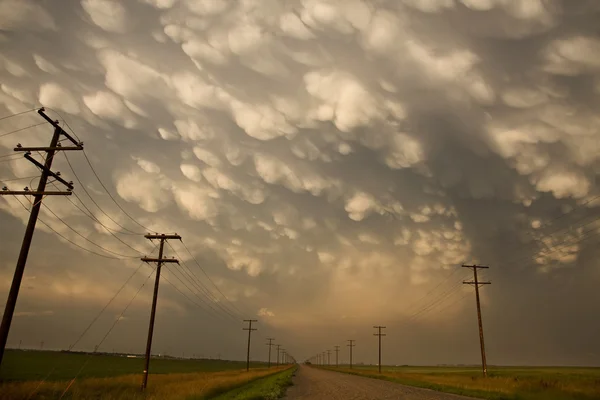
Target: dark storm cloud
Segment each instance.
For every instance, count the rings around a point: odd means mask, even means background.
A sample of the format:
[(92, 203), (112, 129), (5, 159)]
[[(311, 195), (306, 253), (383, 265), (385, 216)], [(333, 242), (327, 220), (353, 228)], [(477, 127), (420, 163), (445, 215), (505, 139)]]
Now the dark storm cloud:
[[(595, 1), (490, 0), (320, 1), (228, 1), (156, 0), (121, 2), (106, 0), (64, 1), (59, 11), (48, 2), (0, 1), (2, 41), (0, 102), (6, 115), (43, 104), (62, 115), (82, 139), (99, 175), (129, 212), (150, 229), (179, 232), (219, 287), (246, 314), (261, 314), (261, 327), (290, 343), (288, 349), (301, 358), (353, 335), (362, 342), (357, 354), (369, 361), (370, 326), (379, 322), (389, 325), (390, 363), (476, 362), (477, 352), (472, 293), (459, 282), (465, 273), (458, 271), (427, 298), (422, 297), (463, 261), (489, 263), (492, 286), (484, 288), (484, 316), (491, 363), (597, 363), (588, 353), (600, 353), (590, 339), (600, 326), (592, 320), (598, 298), (593, 288), (598, 279), (592, 224), (564, 235), (551, 233), (594, 215), (596, 188), (600, 91), (600, 41), (595, 23), (600, 9)], [(21, 297), (11, 339), (41, 340), (31, 332), (43, 326), (53, 347), (65, 347), (136, 267), (136, 261), (103, 260), (61, 243), (40, 225), (27, 271), (33, 282)], [(161, 297), (163, 325), (178, 329), (157, 329), (159, 347), (168, 346), (181, 331), (192, 332), (214, 320), (195, 308), (167, 284)], [(133, 253), (61, 198), (47, 200), (54, 212), (93, 241), (122, 254)], [(217, 341), (224, 356), (235, 358), (236, 324), (217, 320), (201, 344), (186, 334), (169, 352), (209, 352)], [(12, 199), (2, 199), (4, 228), (3, 287), (7, 289), (19, 242), (10, 232), (21, 230), (27, 213)], [(132, 346), (143, 333), (149, 293), (145, 290), (105, 346)], [(72, 155), (73, 164), (92, 195), (120, 224), (139, 230), (108, 198), (80, 155)], [(0, 138), (1, 154), (8, 153), (16, 140), (27, 145), (46, 143), (48, 133), (41, 126), (23, 135)], [(0, 164), (3, 179), (36, 173), (21, 161)], [(41, 216), (63, 235), (85, 247), (91, 246), (45, 211)], [(97, 333), (117, 315), (145, 277), (140, 273)], [(35, 116), (27, 115), (1, 121), (3, 132), (35, 122)], [(144, 253), (152, 248), (142, 238), (123, 238)], [(408, 317), (439, 299), (437, 306), (413, 319)], [(66, 161), (57, 158), (56, 168), (70, 176)], [(563, 212), (586, 202), (575, 213), (556, 219)], [(71, 321), (69, 333), (61, 333), (66, 321)], [(88, 338), (84, 346), (93, 347), (96, 338)], [(104, 224), (115, 225), (99, 213)], [(173, 244), (182, 257), (185, 249)]]

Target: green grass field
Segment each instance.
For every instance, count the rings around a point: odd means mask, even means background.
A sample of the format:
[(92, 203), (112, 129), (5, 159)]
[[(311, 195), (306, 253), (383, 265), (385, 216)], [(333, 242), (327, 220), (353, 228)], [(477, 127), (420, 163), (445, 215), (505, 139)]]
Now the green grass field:
[[(156, 400), (211, 399), (218, 396), (226, 396), (233, 390), (230, 399), (274, 399), (281, 394), (291, 370), (289, 365), (268, 369), (264, 363), (253, 363), (248, 373), (245, 368), (245, 362), (213, 360), (191, 360), (156, 358), (152, 359), (148, 387), (144, 394), (140, 390), (143, 366), (143, 358), (129, 358), (113, 355), (90, 355), (79, 353), (71, 353), (11, 350), (6, 352), (0, 376), (0, 400), (28, 400), (61, 398), (73, 400), (103, 399), (110, 400)], [(249, 397), (243, 397), (247, 391)]]
[[(0, 381), (24, 381), (45, 379), (51, 381), (72, 379), (84, 365), (78, 376), (82, 378), (99, 378), (141, 373), (143, 369), (144, 358), (130, 358), (108, 355), (90, 355), (79, 353), (67, 353), (48, 351), (30, 351), (6, 350), (0, 374)], [(245, 368), (245, 362), (217, 360), (191, 360), (152, 358), (149, 371), (154, 374), (205, 372), (236, 370)], [(250, 367), (264, 367), (264, 363), (252, 363)]]
[(273, 375), (258, 379), (238, 388), (227, 392), (211, 399), (218, 400), (275, 400), (284, 396), (288, 387), (292, 385), (292, 377), (296, 369), (295, 367)]
[(400, 367), (384, 366), (380, 376), (376, 366), (356, 366), (351, 370), (346, 366), (341, 366), (337, 370), (344, 372), (388, 380), (404, 384), (436, 390), (494, 400), (600, 400), (600, 368), (564, 367), (489, 367), (488, 372), (488, 378), (483, 378), (480, 367), (416, 367), (404, 366)]

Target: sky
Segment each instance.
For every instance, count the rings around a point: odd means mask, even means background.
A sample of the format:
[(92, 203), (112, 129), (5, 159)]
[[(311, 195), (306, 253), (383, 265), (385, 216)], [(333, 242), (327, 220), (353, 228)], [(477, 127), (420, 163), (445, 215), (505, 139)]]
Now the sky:
[[(377, 345), (373, 325), (384, 325), (383, 362), (394, 364), (476, 363), (480, 360), (474, 288), (461, 282), (473, 276), (462, 264), (489, 265), (479, 278), (493, 282), (480, 289), (489, 364), (600, 365), (600, 290), (600, 268), (597, 263), (600, 151), (600, 2), (592, 0), (17, 0), (0, 0), (0, 119), (0, 150), (0, 184), (14, 190), (35, 186), (39, 170), (19, 155), (13, 156), (13, 146), (47, 146), (54, 129), (32, 110), (39, 107), (84, 143), (85, 152), (63, 152), (54, 158), (53, 170), (75, 185), (74, 195), (44, 198), (8, 342), (15, 347), (58, 349), (143, 352), (152, 296), (153, 265), (140, 263), (140, 256), (157, 256), (156, 245), (143, 237), (146, 232), (177, 233), (184, 239), (165, 246), (165, 256), (181, 260), (162, 269), (153, 353), (243, 359), (247, 337), (242, 319), (256, 319), (251, 358), (267, 358), (266, 337), (272, 337), (300, 361), (340, 344), (342, 361), (347, 360), (346, 339), (356, 339), (355, 362), (376, 363)], [(4, 306), (28, 217), (28, 197), (0, 196), (0, 298)]]

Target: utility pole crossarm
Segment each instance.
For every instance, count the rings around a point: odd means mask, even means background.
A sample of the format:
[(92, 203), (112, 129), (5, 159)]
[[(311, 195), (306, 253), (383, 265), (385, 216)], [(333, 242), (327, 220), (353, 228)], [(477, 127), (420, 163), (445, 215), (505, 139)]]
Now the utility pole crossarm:
[(142, 256), (141, 261), (148, 263), (153, 262), (159, 263), (157, 262), (166, 263), (175, 263), (179, 264), (179, 260), (174, 258), (157, 258), (147, 257), (143, 257)]
[(23, 190), (19, 191), (9, 190), (7, 188), (3, 188), (0, 191), (0, 195), (24, 195), (43, 196), (47, 196), (62, 195), (67, 196), (72, 195), (72, 191), (43, 191)]
[(83, 150), (83, 146), (82, 145), (72, 146), (62, 146), (58, 145), (55, 147), (15, 147), (13, 150), (16, 152), (22, 152), (43, 151), (76, 151)]
[(42, 108), (38, 110), (38, 114), (41, 116), (56, 129), (59, 130), (59, 134), (63, 135), (64, 136), (70, 141), (77, 146), (82, 146), (83, 143), (75, 140), (72, 136), (65, 131), (64, 130), (58, 123), (58, 121), (54, 121), (45, 114), (45, 109), (43, 106)]
[(168, 240), (181, 240), (181, 236), (176, 234), (149, 234), (151, 233), (144, 235), (145, 238), (150, 240), (155, 239), (159, 239), (159, 240), (163, 239)]

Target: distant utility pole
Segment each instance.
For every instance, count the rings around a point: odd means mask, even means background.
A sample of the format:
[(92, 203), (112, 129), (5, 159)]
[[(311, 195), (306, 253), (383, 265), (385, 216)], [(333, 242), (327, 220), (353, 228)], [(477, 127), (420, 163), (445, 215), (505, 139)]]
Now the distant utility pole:
[(153, 299), (150, 318), (145, 356), (145, 360), (141, 390), (144, 391), (147, 386), (153, 334), (159, 285), (161, 268), (163, 263), (180, 263), (176, 258), (163, 258), (164, 244), (166, 240), (171, 239), (181, 240), (181, 236), (174, 234), (148, 234), (144, 237), (150, 240), (156, 239), (160, 240), (159, 254), (158, 258), (144, 257), (141, 258), (142, 261), (148, 263), (153, 262), (157, 263), (157, 266), (155, 274), (155, 283), (153, 295)]
[(258, 330), (254, 328), (252, 328), (252, 323), (255, 322), (259, 322), (256, 320), (249, 319), (247, 320), (243, 320), (244, 322), (248, 322), (249, 324), (248, 328), (243, 328), (243, 330), (247, 330), (248, 332), (247, 356), (247, 371), (249, 371), (250, 355), (251, 331), (252, 332)]
[(349, 363), (350, 369), (352, 369), (353, 357), (353, 347), (355, 347), (355, 343), (354, 345), (355, 340), (348, 340), (348, 342), (349, 342), (347, 346), (349, 347)]
[(276, 365), (278, 368), (279, 364), (280, 350), (281, 345), (279, 344), (276, 345), (277, 351), (277, 361)]
[[(43, 198), (50, 195), (72, 195), (73, 184), (62, 179), (59, 172), (54, 173), (51, 169), (56, 151), (83, 150), (83, 143), (77, 141), (66, 132), (58, 125), (58, 121), (52, 121), (44, 112), (44, 108), (38, 109), (38, 114), (54, 127), (54, 132), (48, 147), (23, 147), (19, 144), (13, 150), (17, 152), (25, 152), (24, 157), (40, 169), (41, 173), (37, 190), (32, 190), (26, 187), (22, 190), (14, 191), (4, 187), (0, 191), (0, 195), (20, 195), (33, 196), (30, 214), (8, 296), (0, 327), (0, 365), (1, 365), (22, 280), (27, 259)], [(46, 191), (47, 180), (51, 177), (65, 186), (68, 191)], [(32, 151), (45, 152), (46, 156), (42, 164), (30, 155)], [(61, 146), (59, 140), (62, 135), (75, 146)]]
[(266, 344), (269, 346), (268, 355), (268, 368), (270, 368), (271, 364), (271, 349), (273, 345), (272, 341), (276, 339), (272, 338), (267, 338), (268, 341), (270, 341)]
[(341, 346), (336, 345), (335, 347), (334, 345), (336, 356), (336, 368), (339, 367), (339, 347)]
[(469, 268), (473, 269), (474, 277), (474, 281), (465, 281), (462, 283), (472, 285), (475, 287), (478, 321), (481, 353), (482, 365), (483, 376), (487, 378), (487, 364), (485, 352), (484, 337), (482, 321), (480, 302), (479, 289), (480, 285), (484, 285), (491, 284), (489, 281), (481, 282), (478, 279), (478, 269), (488, 269), (488, 266), (470, 265), (462, 265), (463, 268)]
[(41, 341), (40, 345), (40, 349), (42, 350), (44, 346), (44, 341)]
[(331, 350), (327, 350), (327, 361), (329, 367), (331, 365), (330, 360)]
[(386, 334), (382, 333), (381, 330), (387, 328), (384, 326), (374, 326), (375, 329), (378, 329), (378, 333), (373, 334), (376, 336), (378, 336), (379, 348), (379, 353), (378, 370), (381, 375), (381, 338), (382, 336), (386, 336)]

